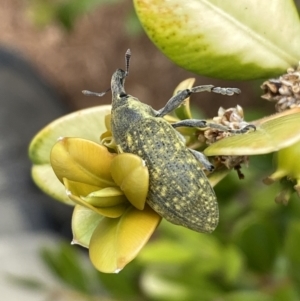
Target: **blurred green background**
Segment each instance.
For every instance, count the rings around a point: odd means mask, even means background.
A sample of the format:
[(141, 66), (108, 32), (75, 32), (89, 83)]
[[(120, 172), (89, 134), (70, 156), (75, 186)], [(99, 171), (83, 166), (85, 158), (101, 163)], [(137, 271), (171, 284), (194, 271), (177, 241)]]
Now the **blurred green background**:
[[(67, 245), (72, 237), (65, 234), (66, 243), (59, 243), (51, 248), (43, 248), (41, 255), (43, 262), (61, 285), (59, 289), (50, 285), (38, 276), (30, 278), (10, 276), (16, 287), (25, 287), (44, 292), (54, 300), (190, 300), (217, 301), (293, 301), (300, 300), (300, 199), (294, 194), (287, 206), (275, 204), (274, 200), (280, 188), (280, 183), (265, 187), (261, 180), (272, 173), (272, 155), (251, 157), (249, 167), (243, 167), (244, 180), (240, 180), (234, 171), (215, 187), (220, 209), (220, 224), (212, 235), (199, 234), (163, 221), (150, 241), (135, 260), (118, 275), (109, 275), (97, 273), (86, 258), (86, 253), (81, 249)], [(242, 95), (229, 99), (214, 95), (208, 95), (199, 103), (194, 96), (191, 101), (195, 115), (210, 117), (215, 116), (219, 106), (230, 107), (239, 104), (246, 110), (246, 121), (261, 117), (273, 111), (273, 105), (260, 99), (260, 85), (263, 81), (242, 82), (234, 83), (196, 76), (177, 67), (160, 53), (145, 35), (135, 15), (131, 1), (70, 0), (62, 1), (39, 0), (23, 1), (12, 0), (0, 2), (0, 23), (4, 29), (0, 44), (16, 49), (26, 57), (41, 75), (58, 91), (61, 101), (68, 106), (68, 111), (110, 102), (110, 94), (103, 99), (86, 99), (81, 94), (82, 89), (102, 91), (108, 88), (112, 72), (123, 64), (123, 56), (126, 49), (131, 48), (133, 54), (130, 77), (127, 81), (127, 92), (158, 109), (162, 107), (180, 81), (188, 77), (197, 77), (197, 84), (211, 84), (223, 86), (236, 86), (242, 90)], [(66, 216), (66, 224), (70, 217)]]

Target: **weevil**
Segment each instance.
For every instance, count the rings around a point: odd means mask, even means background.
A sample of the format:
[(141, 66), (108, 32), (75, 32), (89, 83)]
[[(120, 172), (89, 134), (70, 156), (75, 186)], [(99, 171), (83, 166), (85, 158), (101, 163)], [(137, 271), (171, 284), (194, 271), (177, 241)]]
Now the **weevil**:
[[(168, 123), (163, 117), (182, 104), (186, 98), (192, 94), (206, 91), (228, 95), (239, 94), (240, 90), (236, 88), (222, 88), (211, 85), (198, 86), (183, 90), (171, 98), (161, 110), (155, 110), (150, 106), (141, 102), (137, 98), (126, 93), (124, 86), (129, 70), (130, 50), (125, 53), (126, 70), (117, 69), (112, 76), (111, 83), (112, 98), (111, 119), (111, 129), (114, 140), (123, 152), (135, 154), (143, 159), (149, 171), (149, 189), (147, 197), (147, 202), (149, 206), (165, 219), (174, 224), (183, 226), (198, 232), (210, 233), (217, 227), (219, 217), (218, 206), (215, 193), (202, 167), (212, 172), (214, 167), (202, 153), (186, 147), (184, 139), (175, 128), (181, 126), (206, 128), (211, 127), (229, 131), (226, 127), (201, 120), (192, 119), (179, 121), (172, 124)], [(107, 92), (100, 93), (86, 91), (82, 92), (87, 95), (103, 96)], [(246, 132), (247, 128), (236, 132)]]

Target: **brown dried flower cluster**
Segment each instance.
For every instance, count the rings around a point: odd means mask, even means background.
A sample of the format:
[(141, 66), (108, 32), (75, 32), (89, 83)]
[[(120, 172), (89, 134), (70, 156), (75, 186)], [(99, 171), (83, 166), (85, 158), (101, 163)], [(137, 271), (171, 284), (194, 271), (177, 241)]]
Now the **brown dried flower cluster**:
[[(218, 124), (224, 126), (228, 129), (235, 130), (240, 130), (249, 125), (244, 119), (244, 115), (243, 108), (238, 105), (234, 108), (225, 109), (221, 106), (218, 111), (218, 116), (213, 118), (213, 123)], [(240, 178), (244, 177), (240, 170), (241, 168), (241, 164), (246, 164), (247, 166), (249, 160), (248, 156), (215, 156), (215, 166), (221, 165), (225, 165), (229, 169), (234, 168), (237, 172)], [(210, 128), (204, 132), (204, 136), (206, 139), (206, 143), (209, 145), (219, 140), (232, 135), (231, 131), (225, 131), (218, 129)]]
[[(233, 108), (225, 109), (221, 106), (218, 111), (218, 116), (214, 117), (212, 121), (213, 121), (214, 124), (219, 124), (226, 127), (227, 129), (234, 130), (240, 130), (250, 124), (245, 121), (244, 120), (244, 115), (243, 110), (241, 106), (237, 105), (236, 108)], [(219, 140), (229, 136), (233, 134), (228, 130), (224, 131), (220, 129), (212, 128), (210, 128), (204, 132), (204, 135), (206, 139), (206, 143), (209, 145)]]
[(276, 107), (276, 111), (280, 112), (296, 107), (300, 106), (300, 63), (296, 69), (292, 68), (288, 69), (286, 74), (283, 75), (276, 79), (270, 79), (264, 82), (261, 87), (266, 93), (261, 97), (269, 101), (276, 102), (275, 109)]

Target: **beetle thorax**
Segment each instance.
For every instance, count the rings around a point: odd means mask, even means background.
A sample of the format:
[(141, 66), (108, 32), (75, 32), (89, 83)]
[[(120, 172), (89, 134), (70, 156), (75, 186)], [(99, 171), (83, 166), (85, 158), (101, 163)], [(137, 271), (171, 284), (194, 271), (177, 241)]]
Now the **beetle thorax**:
[(112, 115), (111, 122), (112, 134), (118, 145), (126, 135), (126, 132), (130, 126), (134, 125), (139, 120), (154, 116), (154, 110), (149, 106), (140, 102), (137, 98), (133, 97), (130, 95), (126, 95), (126, 97), (119, 97), (118, 103), (112, 106)]

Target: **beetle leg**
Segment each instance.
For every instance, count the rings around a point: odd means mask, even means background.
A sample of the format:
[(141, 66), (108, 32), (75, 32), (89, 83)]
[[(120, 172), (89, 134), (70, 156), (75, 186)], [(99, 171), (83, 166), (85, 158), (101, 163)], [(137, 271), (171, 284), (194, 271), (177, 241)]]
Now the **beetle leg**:
[[(192, 93), (195, 93), (207, 91), (209, 92), (215, 87), (212, 85), (205, 85), (201, 86), (195, 87), (191, 89), (187, 89), (179, 91), (178, 93), (171, 98), (169, 100), (166, 104), (162, 109), (158, 110), (156, 117), (162, 117), (169, 113), (181, 105), (185, 99), (189, 97)], [(196, 88), (198, 89), (196, 90), (192, 90)]]
[(234, 129), (229, 129), (228, 131), (235, 134), (243, 134), (248, 132), (252, 130), (256, 131), (254, 130), (256, 130), (256, 126), (252, 124), (249, 124), (240, 129), (232, 130)]
[(215, 87), (212, 85), (204, 85), (200, 86), (197, 86), (190, 89), (181, 90), (175, 95), (171, 98), (169, 100), (163, 108), (157, 111), (156, 117), (162, 117), (169, 113), (181, 105), (185, 99), (189, 97), (191, 94), (196, 93), (204, 92), (204, 91), (217, 93), (230, 96), (235, 94), (239, 94), (241, 91), (237, 88), (227, 88)]
[(207, 129), (211, 128), (218, 129), (222, 131), (227, 131), (230, 129), (227, 127), (219, 124), (213, 123), (211, 123), (204, 120), (192, 119), (185, 119), (187, 120), (182, 120), (172, 124), (173, 128), (182, 127), (197, 127), (203, 129)]
[(230, 96), (231, 96), (235, 94), (240, 94), (241, 92), (241, 90), (237, 88), (230, 88), (214, 87), (211, 92), (215, 92), (214, 93)]
[(247, 132), (251, 129), (256, 129), (255, 125), (250, 124), (240, 129), (231, 129), (227, 127), (220, 124), (215, 123), (211, 123), (204, 120), (192, 119), (185, 119), (187, 120), (182, 120), (172, 124), (173, 128), (182, 127), (197, 127), (203, 129), (207, 129), (211, 128), (221, 130), (219, 131), (229, 132), (235, 134), (242, 134)]
[(206, 156), (202, 153), (192, 149), (189, 149), (189, 150), (198, 161), (203, 165), (206, 170), (210, 171), (210, 172), (214, 170), (214, 166), (209, 162)]

